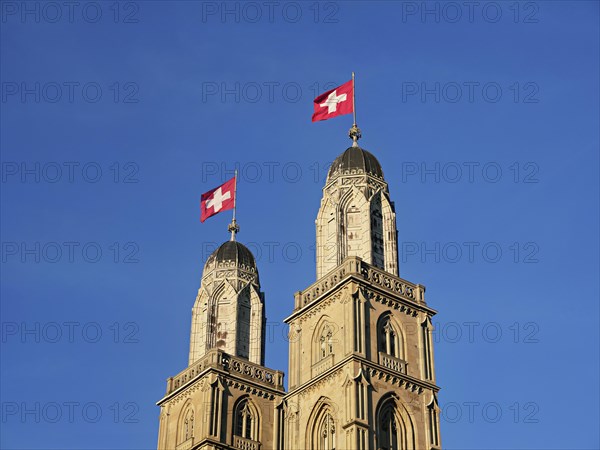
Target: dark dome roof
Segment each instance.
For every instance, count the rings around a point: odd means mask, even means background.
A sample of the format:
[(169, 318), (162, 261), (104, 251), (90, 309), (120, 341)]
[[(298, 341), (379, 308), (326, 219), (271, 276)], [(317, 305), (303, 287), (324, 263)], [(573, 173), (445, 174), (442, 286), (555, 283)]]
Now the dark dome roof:
[(241, 265), (256, 269), (256, 264), (254, 256), (248, 248), (242, 244), (236, 241), (228, 241), (224, 243), (208, 257), (205, 266), (206, 268), (209, 264), (230, 261), (234, 262), (238, 265)]
[(376, 177), (383, 178), (383, 172), (380, 164), (374, 155), (367, 151), (359, 147), (349, 147), (348, 149), (336, 158), (329, 169), (328, 178), (330, 178), (335, 174), (367, 173)]

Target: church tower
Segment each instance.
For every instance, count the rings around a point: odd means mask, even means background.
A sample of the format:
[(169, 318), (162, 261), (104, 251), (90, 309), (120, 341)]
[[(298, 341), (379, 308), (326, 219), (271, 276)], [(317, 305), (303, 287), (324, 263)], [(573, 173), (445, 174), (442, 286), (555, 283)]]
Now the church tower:
[(395, 213), (390, 198), (387, 184), (384, 180), (380, 164), (373, 155), (357, 146), (352, 146), (335, 159), (329, 170), (316, 223), (317, 233), (317, 280), (339, 265), (346, 256), (358, 256), (365, 262), (398, 276), (397, 237)]
[(284, 397), (283, 446), (276, 448), (322, 450), (345, 449), (428, 450), (440, 448), (439, 415), (433, 358), (431, 317), (436, 313), (425, 301), (425, 287), (400, 278), (398, 266), (396, 216), (382, 169), (375, 156), (357, 145), (359, 134), (355, 133), (353, 145), (336, 158), (329, 171), (316, 221), (317, 282), (295, 294), (294, 310), (286, 320), (290, 328), (289, 361), (289, 393)]
[(399, 278), (396, 213), (381, 166), (375, 156), (357, 145), (360, 131), (355, 125), (351, 130), (353, 145), (336, 158), (329, 171), (316, 221), (317, 281), (294, 295), (294, 310), (285, 321), (289, 326), (289, 393), (284, 392), (282, 372), (264, 367), (265, 335), (264, 295), (261, 290), (256, 260), (248, 248), (235, 240), (237, 226), (234, 220), (230, 227), (232, 237), (209, 256), (205, 264), (198, 293), (193, 308), (188, 368), (168, 379), (166, 395), (157, 403), (160, 407), (158, 450), (240, 449), (245, 450), (440, 450), (439, 414), (432, 342), (432, 318), (436, 313), (425, 301), (425, 286)]
[(238, 242), (231, 240), (221, 245), (207, 260), (205, 264), (200, 288), (192, 312), (192, 324), (189, 363), (191, 365), (211, 349), (216, 348), (234, 356), (238, 356), (260, 365), (264, 364), (264, 343), (263, 334), (265, 325), (264, 302), (264, 295), (261, 291), (256, 263), (250, 250)]
[(257, 266), (254, 257), (248, 248), (235, 240), (235, 229), (230, 241), (223, 243), (206, 261), (197, 297), (193, 307), (189, 360), (188, 367), (177, 375), (168, 379), (166, 395), (157, 404), (161, 408), (158, 444), (158, 450), (219, 449), (232, 449), (255, 450), (272, 448), (278, 429), (273, 426), (283, 394), (283, 372), (264, 368), (264, 332), (265, 326), (264, 295), (261, 291)]

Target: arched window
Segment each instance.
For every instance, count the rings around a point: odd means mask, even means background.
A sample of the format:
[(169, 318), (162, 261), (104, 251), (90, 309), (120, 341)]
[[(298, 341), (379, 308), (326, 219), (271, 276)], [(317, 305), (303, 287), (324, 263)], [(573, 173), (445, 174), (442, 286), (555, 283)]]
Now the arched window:
[(243, 438), (251, 440), (258, 441), (258, 415), (252, 403), (248, 399), (244, 399), (238, 403), (235, 410), (235, 417), (234, 434)]
[(428, 318), (422, 323), (423, 353), (423, 367), (424, 375), (425, 379), (429, 380), (433, 380), (433, 366), (431, 344), (431, 334), (430, 319)]
[(327, 324), (323, 329), (319, 340), (320, 356), (321, 359), (333, 353), (333, 330)]
[(390, 315), (386, 315), (379, 321), (378, 332), (378, 349), (379, 351), (398, 358), (402, 358), (402, 342), (400, 333), (393, 326)]
[(399, 432), (398, 425), (392, 405), (387, 405), (385, 409), (382, 412), (379, 425), (380, 429), (379, 437), (380, 441), (380, 450), (400, 450), (398, 435)]
[(337, 438), (336, 434), (337, 430), (336, 421), (329, 399), (322, 398), (315, 405), (310, 415), (306, 431), (307, 450), (335, 450), (337, 445)]
[(194, 436), (194, 413), (192, 409), (188, 408), (186, 412), (184, 413), (181, 425), (180, 436), (179, 442), (184, 442)]
[(317, 436), (318, 450), (335, 450), (336, 446), (336, 433), (335, 424), (332, 416), (327, 410), (322, 416), (320, 420), (317, 424)]
[(415, 435), (413, 423), (408, 412), (399, 398), (392, 394), (384, 397), (377, 408), (376, 417), (376, 422), (377, 426), (376, 430), (377, 448), (381, 450), (415, 450)]
[(207, 343), (206, 347), (208, 351), (216, 346), (217, 322), (217, 306), (213, 298), (210, 302), (208, 314), (207, 335)]

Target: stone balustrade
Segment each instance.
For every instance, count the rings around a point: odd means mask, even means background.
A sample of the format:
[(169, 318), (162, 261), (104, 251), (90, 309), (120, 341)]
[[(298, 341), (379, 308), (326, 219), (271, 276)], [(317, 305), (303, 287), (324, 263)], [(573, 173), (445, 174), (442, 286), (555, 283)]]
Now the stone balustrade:
[(390, 355), (383, 352), (379, 352), (379, 364), (389, 369), (400, 373), (407, 374), (407, 362), (403, 360)]
[(259, 442), (248, 439), (238, 436), (234, 436), (233, 441), (233, 447), (237, 449), (246, 450), (259, 450), (260, 448), (260, 444)]
[(312, 377), (314, 377), (324, 372), (328, 369), (332, 367), (333, 367), (334, 358), (334, 354), (330, 354), (324, 358), (316, 363), (312, 365)]
[(349, 275), (355, 275), (375, 285), (384, 290), (408, 300), (419, 303), (425, 303), (424, 297), (425, 287), (421, 285), (417, 285), (391, 274), (381, 269), (374, 267), (365, 263), (359, 257), (347, 257), (338, 267), (304, 290), (296, 293), (295, 300), (295, 309), (302, 308), (336, 287), (340, 281)]
[(283, 391), (283, 372), (266, 368), (239, 357), (234, 357), (220, 350), (214, 349), (208, 352), (201, 358), (176, 376), (172, 377), (167, 380), (167, 395), (180, 388), (195, 378), (202, 372), (208, 368), (212, 367), (218, 369), (224, 370), (230, 373), (236, 373), (247, 379), (261, 382), (268, 385), (277, 390)]

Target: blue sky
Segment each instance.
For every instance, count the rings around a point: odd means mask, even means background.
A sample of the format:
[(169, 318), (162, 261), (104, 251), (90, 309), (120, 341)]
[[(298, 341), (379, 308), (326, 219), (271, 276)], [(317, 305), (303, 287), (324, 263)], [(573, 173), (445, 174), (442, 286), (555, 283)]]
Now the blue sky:
[(356, 74), (358, 123), (364, 133), (360, 144), (380, 160), (396, 207), (403, 278), (426, 285), (428, 303), (437, 310), (435, 352), (440, 397), (442, 443), (447, 449), (598, 449), (599, 147), (599, 2), (427, 2), (282, 2), (278, 4), (222, 2), (83, 2), (71, 8), (60, 3), (2, 1), (1, 30), (1, 307), (2, 321), (0, 445), (6, 449), (65, 448), (147, 449), (156, 447), (159, 401), (168, 378), (186, 367), (191, 313), (205, 257), (227, 237), (228, 213), (199, 223), (199, 197), (240, 169), (238, 207), (239, 237), (257, 256), (271, 334), (266, 347), (266, 365), (287, 371), (287, 345), (282, 320), (293, 310), (293, 293), (314, 282), (314, 223), (328, 164), (349, 145), (350, 115), (312, 125), (312, 98)]

